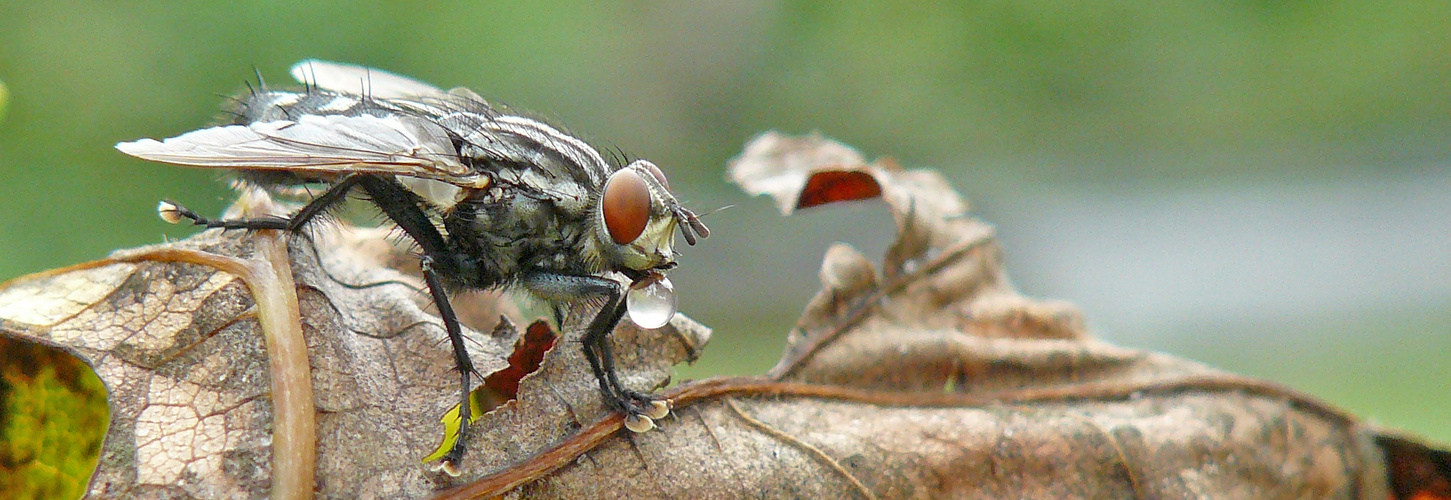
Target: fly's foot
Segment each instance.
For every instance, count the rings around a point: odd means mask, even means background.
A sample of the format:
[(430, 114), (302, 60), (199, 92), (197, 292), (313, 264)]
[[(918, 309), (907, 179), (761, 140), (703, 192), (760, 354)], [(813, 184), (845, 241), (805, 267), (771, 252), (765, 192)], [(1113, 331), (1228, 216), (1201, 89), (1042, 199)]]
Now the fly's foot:
[(621, 411), (626, 414), (624, 426), (636, 433), (647, 432), (655, 427), (654, 421), (668, 416), (671, 410), (670, 401), (651, 395), (629, 390), (623, 390), (616, 402), (616, 406)]
[(668, 403), (664, 400), (653, 395), (626, 389), (622, 389), (620, 393), (620, 402), (623, 406), (622, 410), (629, 414), (642, 415), (654, 418), (662, 418), (669, 413)]
[(194, 211), (169, 200), (159, 202), (156, 210), (159, 217), (166, 222), (173, 224), (179, 224), (185, 221), (190, 221), (193, 225), (211, 228), (255, 230), (259, 229), (288, 230), (295, 229), (292, 219), (271, 216), (251, 219), (210, 219), (202, 216)]
[(654, 429), (656, 426), (654, 422), (650, 417), (642, 415), (631, 414), (626, 416), (624, 420), (624, 426), (631, 431), (635, 433), (643, 433)]
[(437, 472), (441, 472), (451, 477), (459, 477), (462, 472), (458, 465), (458, 461), (446, 456), (436, 465), (431, 468), (432, 471)]
[(643, 415), (647, 416), (655, 420), (659, 420), (664, 418), (669, 415), (672, 409), (671, 401), (664, 399), (654, 399), (652, 398), (649, 405)]
[(459, 465), (465, 453), (465, 439), (461, 432), (465, 432), (466, 428), (460, 428), (460, 436), (451, 449), (441, 460), (441, 470), (451, 476), (456, 477), (460, 475)]

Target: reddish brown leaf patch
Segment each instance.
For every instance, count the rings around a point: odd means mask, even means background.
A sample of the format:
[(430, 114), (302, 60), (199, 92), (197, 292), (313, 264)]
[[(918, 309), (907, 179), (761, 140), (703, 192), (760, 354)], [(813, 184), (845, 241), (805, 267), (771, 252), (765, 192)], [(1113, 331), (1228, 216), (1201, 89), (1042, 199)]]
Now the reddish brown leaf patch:
[(813, 207), (835, 202), (873, 199), (881, 196), (881, 187), (869, 173), (858, 170), (841, 170), (837, 171), (822, 171), (814, 173), (809, 177), (798, 198), (796, 206), (799, 209)]
[(1376, 436), (1376, 442), (1385, 454), (1385, 463), (1395, 500), (1451, 500), (1451, 451), (1433, 448), (1406, 438), (1387, 434)]
[(484, 381), (484, 385), (505, 400), (515, 399), (518, 394), (520, 380), (538, 369), (548, 351), (553, 348), (558, 337), (548, 324), (542, 321), (535, 321), (526, 330), (508, 359), (508, 366), (487, 376)]

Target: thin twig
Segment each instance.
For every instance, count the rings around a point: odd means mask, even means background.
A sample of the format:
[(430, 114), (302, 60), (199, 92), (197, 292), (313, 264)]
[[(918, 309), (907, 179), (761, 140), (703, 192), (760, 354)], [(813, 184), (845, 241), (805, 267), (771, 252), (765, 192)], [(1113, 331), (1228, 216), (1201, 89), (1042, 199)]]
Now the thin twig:
[(832, 457), (813, 445), (775, 428), (747, 414), (738, 406), (733, 398), (725, 398), (721, 401), (741, 419), (749, 425), (757, 430), (803, 450), (830, 468), (850, 483), (858, 492), (861, 496), (870, 500), (876, 500), (876, 495)]
[(254, 277), (249, 284), (259, 310), (259, 324), (266, 338), (274, 408), (273, 416), (272, 469), (272, 498), (312, 499), (315, 487), (316, 437), (316, 419), (308, 347), (303, 337), (298, 299), (285, 237), (274, 231), (256, 231), (254, 235), (258, 260), (249, 261)]
[(1136, 471), (1130, 462), (1127, 454), (1119, 440), (1112, 432), (1085, 415), (1068, 411), (1067, 416), (1081, 422), (1104, 437), (1108, 444), (1114, 451), (1123, 467), (1133, 493), (1133, 498), (1137, 499), (1146, 497)]

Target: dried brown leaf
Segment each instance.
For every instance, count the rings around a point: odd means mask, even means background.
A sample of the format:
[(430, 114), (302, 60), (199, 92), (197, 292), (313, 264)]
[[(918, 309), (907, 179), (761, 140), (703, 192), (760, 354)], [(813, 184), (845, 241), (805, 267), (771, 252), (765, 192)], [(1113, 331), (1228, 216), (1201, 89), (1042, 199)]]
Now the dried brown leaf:
[[(880, 268), (848, 245), (832, 246), (821, 268), (822, 289), (807, 307), (771, 376), (692, 382), (665, 391), (677, 407), (653, 432), (623, 432), (621, 416), (606, 414), (579, 348), (551, 349), (530, 376), (499, 375), (518, 384), (517, 397), (477, 421), (459, 479), (433, 473), (415, 460), (438, 442), (436, 418), (455, 401), (449, 357), (435, 318), (420, 308), (419, 286), (393, 248), (372, 236), (321, 237), (316, 246), (294, 243), (291, 252), (311, 358), (318, 411), (318, 493), (327, 497), (407, 497), (437, 492), (440, 498), (740, 498), (1441, 498), (1451, 477), (1451, 451), (1384, 432), (1307, 395), (1166, 355), (1112, 346), (1088, 337), (1075, 307), (1019, 295), (1007, 281), (991, 228), (967, 215), (967, 204), (934, 172), (904, 171), (888, 161), (867, 162), (854, 150), (818, 137), (792, 138), (771, 134), (752, 142), (731, 173), (749, 192), (773, 194), (783, 211), (879, 195), (893, 213), (899, 232)], [(93, 492), (109, 495), (180, 496), (261, 496), (267, 494), (269, 399), (250, 297), (234, 278), (204, 267), (154, 259), (117, 259), (23, 279), (0, 288), (0, 332), (63, 346), (93, 363), (109, 386), (117, 412)], [(679, 316), (669, 328), (643, 332), (624, 323), (613, 336), (627, 386), (644, 389), (665, 384), (670, 364), (696, 356), (710, 331)], [(504, 369), (517, 335), (472, 335), (475, 361), (486, 373)], [(208, 233), (167, 247), (248, 256), (248, 236)], [(486, 303), (472, 316), (475, 329), (499, 316)]]
[[(859, 481), (836, 481), (836, 490), (802, 490), (803, 496), (846, 494), (855, 483), (884, 496), (1036, 497), (1385, 498), (1387, 479), (1375, 429), (1312, 398), (1267, 383), (1239, 377), (1170, 356), (1114, 347), (1088, 337), (1077, 309), (1065, 303), (1024, 298), (1008, 283), (991, 227), (968, 216), (967, 205), (934, 171), (904, 171), (889, 159), (868, 163), (852, 149), (816, 135), (795, 138), (769, 132), (749, 143), (729, 175), (749, 193), (772, 195), (783, 213), (828, 201), (862, 199), (830, 192), (869, 193), (871, 189), (836, 187), (846, 179), (874, 181), (899, 229), (879, 272), (862, 254), (840, 243), (828, 250), (821, 272), (822, 289), (808, 306), (788, 340), (786, 353), (770, 375), (782, 385), (841, 388), (850, 402), (913, 406), (920, 410), (872, 408), (872, 416), (824, 414), (828, 406), (761, 402), (775, 411), (777, 429), (804, 442), (857, 443), (827, 455), (856, 460)], [(1434, 478), (1451, 477), (1451, 467), (1423, 458), (1412, 461)], [(829, 391), (802, 390), (824, 399)], [(899, 411), (907, 415), (904, 422), (891, 422)]]

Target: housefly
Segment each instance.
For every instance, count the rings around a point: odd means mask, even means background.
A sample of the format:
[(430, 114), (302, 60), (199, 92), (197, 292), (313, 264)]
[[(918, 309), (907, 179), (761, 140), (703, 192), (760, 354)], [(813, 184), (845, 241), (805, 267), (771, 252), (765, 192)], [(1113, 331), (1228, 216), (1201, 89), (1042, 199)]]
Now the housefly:
[(161, 216), (171, 222), (186, 220), (208, 228), (298, 231), (352, 195), (367, 199), (419, 246), (424, 279), (451, 342), (461, 381), (459, 438), (444, 458), (444, 467), (452, 471), (465, 452), (470, 375), (476, 374), (448, 295), (461, 289), (519, 289), (555, 304), (557, 317), (564, 302), (604, 298), (602, 307), (585, 328), (581, 343), (606, 404), (638, 422), (665, 416), (669, 407), (649, 395), (623, 387), (617, 375), (608, 334), (628, 312), (633, 321), (647, 328), (663, 326), (674, 313), (674, 293), (662, 272), (677, 265), (672, 236), (677, 228), (689, 245), (710, 234), (705, 225), (670, 193), (665, 174), (652, 163), (640, 159), (621, 167), (581, 140), (544, 123), (491, 105), (468, 88), (446, 90), (392, 73), (356, 66), (312, 60), (292, 66), (291, 75), (305, 85), (302, 91), (271, 90), (262, 85), (236, 98), (232, 122), (159, 141), (148, 139), (116, 144), (120, 152), (151, 161), (195, 167), (234, 169), (244, 181), (281, 191), (318, 183), (328, 187), (291, 216), (242, 219), (210, 219), (169, 201), (158, 206)]

